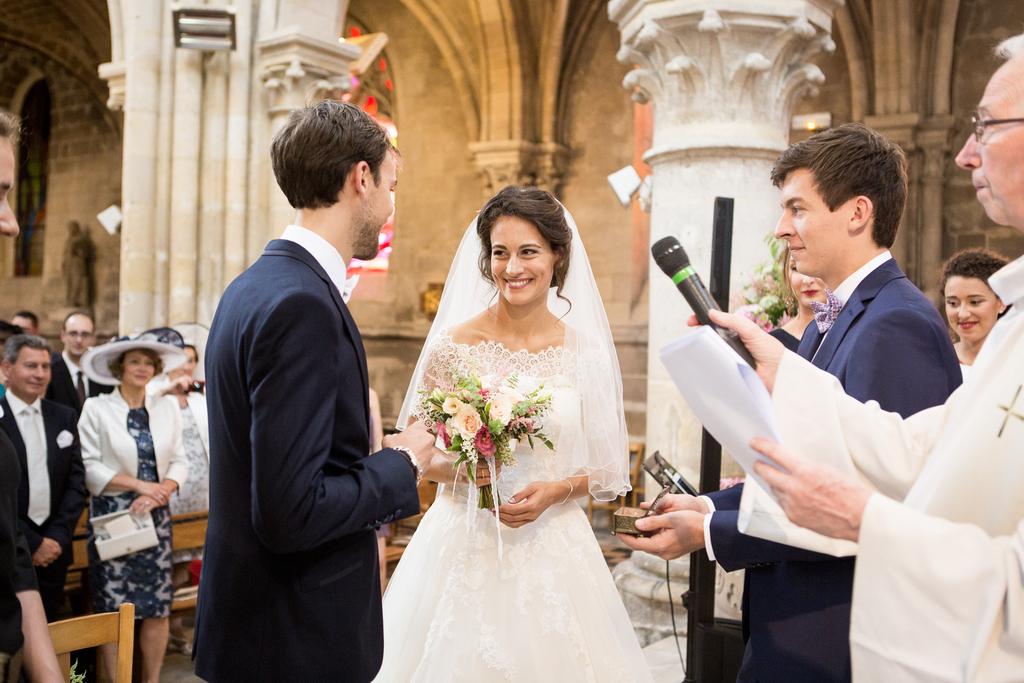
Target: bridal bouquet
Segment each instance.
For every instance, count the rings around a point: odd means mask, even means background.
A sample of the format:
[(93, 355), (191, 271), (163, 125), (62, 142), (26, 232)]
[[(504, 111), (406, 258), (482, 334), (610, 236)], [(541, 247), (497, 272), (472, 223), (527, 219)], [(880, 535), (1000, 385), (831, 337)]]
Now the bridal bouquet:
[[(504, 466), (514, 466), (516, 462), (513, 453), (518, 442), (525, 437), (532, 447), (535, 438), (553, 450), (549, 438), (537, 429), (539, 420), (551, 407), (552, 393), (543, 391), (543, 383), (536, 389), (526, 394), (518, 392), (516, 375), (501, 377), (487, 376), (481, 377), (474, 373), (465, 375), (453, 368), (455, 385), (436, 388), (428, 394), (423, 404), (423, 409), (434, 423), (447, 451), (458, 455), (453, 467), (467, 463), (469, 478), (475, 481), (475, 469), (483, 458), (496, 458)], [(494, 508), (501, 504), (497, 491), (489, 484), (479, 488), (479, 508)]]

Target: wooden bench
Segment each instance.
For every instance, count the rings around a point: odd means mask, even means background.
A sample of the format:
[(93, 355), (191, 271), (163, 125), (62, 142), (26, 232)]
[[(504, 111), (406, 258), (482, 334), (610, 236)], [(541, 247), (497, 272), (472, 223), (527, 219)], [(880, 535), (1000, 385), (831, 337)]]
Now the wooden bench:
[[(84, 611), (91, 612), (92, 608), (87, 588), (88, 577), (87, 529), (88, 506), (77, 524), (73, 537), (73, 560), (68, 570), (65, 585), (65, 595), (70, 597), (81, 595), (85, 603)], [(172, 516), (173, 551), (204, 546), (208, 520), (208, 510)], [(172, 612), (178, 617), (195, 609), (196, 602), (196, 586), (176, 591), (172, 603)]]

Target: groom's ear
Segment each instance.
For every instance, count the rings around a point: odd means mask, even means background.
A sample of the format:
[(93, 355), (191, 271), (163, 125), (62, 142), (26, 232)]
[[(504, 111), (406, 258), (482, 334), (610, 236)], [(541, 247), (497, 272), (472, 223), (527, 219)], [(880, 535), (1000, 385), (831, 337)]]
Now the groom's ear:
[(352, 188), (356, 195), (361, 201), (366, 199), (367, 194), (373, 181), (373, 175), (367, 162), (365, 161), (359, 161), (353, 168), (345, 185), (347, 187), (351, 184)]

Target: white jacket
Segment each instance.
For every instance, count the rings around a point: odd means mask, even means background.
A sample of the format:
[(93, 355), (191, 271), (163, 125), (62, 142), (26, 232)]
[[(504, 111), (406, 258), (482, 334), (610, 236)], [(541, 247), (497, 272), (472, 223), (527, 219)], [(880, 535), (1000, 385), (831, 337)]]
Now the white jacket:
[[(78, 425), (83, 459), (86, 472), (86, 483), (91, 495), (102, 495), (110, 480), (117, 474), (138, 477), (138, 454), (137, 445), (127, 428), (128, 405), (117, 388), (110, 393), (86, 399)], [(159, 480), (172, 479), (180, 485), (187, 480), (189, 464), (184, 452), (180, 411), (175, 398), (146, 395), (145, 401), (156, 457)]]

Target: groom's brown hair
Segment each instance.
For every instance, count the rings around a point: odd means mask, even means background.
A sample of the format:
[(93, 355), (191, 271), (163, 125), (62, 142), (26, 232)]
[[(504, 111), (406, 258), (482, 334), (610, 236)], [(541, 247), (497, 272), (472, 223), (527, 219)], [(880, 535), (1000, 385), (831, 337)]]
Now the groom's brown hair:
[(397, 162), (400, 157), (387, 130), (368, 114), (352, 104), (331, 100), (324, 100), (310, 107), (293, 111), (282, 129), (275, 135), (271, 145), (271, 161), (276, 180), (293, 208), (298, 209), (319, 209), (334, 205), (351, 172), (361, 160), (367, 163), (375, 183), (379, 185), (381, 166), (389, 153), (394, 154)]

